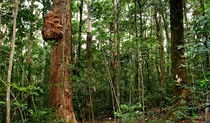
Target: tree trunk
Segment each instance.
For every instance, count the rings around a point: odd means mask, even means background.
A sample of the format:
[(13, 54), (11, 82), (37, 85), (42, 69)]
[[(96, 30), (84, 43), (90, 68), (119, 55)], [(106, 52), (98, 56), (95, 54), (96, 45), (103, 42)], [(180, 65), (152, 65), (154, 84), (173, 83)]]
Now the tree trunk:
[(162, 34), (160, 22), (161, 18), (160, 20), (160, 17), (157, 16), (158, 12), (159, 7), (158, 9), (156, 5), (155, 8), (155, 16), (154, 16), (156, 24), (156, 36), (158, 41), (159, 47), (160, 63), (160, 79), (162, 87), (165, 87), (166, 83), (165, 70), (164, 65), (165, 67), (164, 52), (163, 39)]
[[(139, 82), (138, 87), (141, 84), (141, 98), (143, 110), (142, 119), (144, 123), (145, 115), (145, 110), (144, 108), (145, 104), (144, 99), (145, 101), (144, 96), (145, 92), (144, 87), (144, 77), (143, 73), (144, 69), (144, 62), (145, 60), (144, 53), (142, 45), (141, 46), (140, 44), (141, 56), (142, 62), (140, 66), (140, 74), (141, 82), (140, 84), (140, 79)], [(139, 18), (140, 20), (140, 40), (141, 44), (143, 44), (143, 31), (144, 33), (143, 26), (143, 11), (144, 1), (140, 0), (136, 2), (138, 2), (138, 5), (140, 10), (140, 14), (139, 12), (140, 16)], [(139, 91), (140, 91), (140, 87), (139, 87)]]
[(88, 94), (87, 93), (85, 100), (86, 98), (85, 106), (86, 104), (85, 109), (86, 107), (85, 112), (85, 119), (90, 122), (92, 123), (92, 122), (94, 123), (95, 122), (94, 119), (93, 105), (92, 100), (92, 96), (91, 92), (92, 93), (91, 89), (92, 83), (92, 57), (91, 53), (92, 37), (91, 30), (92, 26), (91, 17), (91, 10), (90, 6), (91, 4), (91, 0), (89, 0), (88, 3), (88, 11), (87, 28), (87, 39), (86, 46), (87, 44), (86, 53), (87, 62), (88, 74), (88, 79), (87, 86), (88, 86), (86, 90), (87, 90)]
[(52, 44), (53, 51), (51, 53), (51, 61), (50, 86), (50, 106), (56, 114), (57, 116), (56, 120), (65, 119), (65, 123), (75, 123), (77, 122), (75, 116), (73, 107), (72, 96), (72, 82), (70, 78), (71, 76), (71, 67), (70, 69), (71, 61), (71, 50), (72, 52), (71, 43), (71, 15), (70, 0), (64, 0), (66, 1), (60, 0), (61, 1), (54, 0), (53, 5), (51, 11), (45, 17), (44, 21), (44, 25), (42, 33), (45, 40), (50, 40), (54, 39), (56, 44)]
[(187, 5), (186, 4), (187, 0), (183, 0), (183, 10), (184, 8), (183, 12), (184, 10), (184, 15), (186, 27), (187, 31), (189, 28), (188, 24), (187, 11)]
[(186, 102), (187, 105), (189, 101), (189, 93), (187, 89), (184, 87), (189, 83), (188, 80), (188, 76), (187, 72), (186, 67), (182, 66), (186, 63), (184, 56), (183, 57), (185, 50), (184, 52), (184, 48), (179, 48), (179, 46), (184, 46), (184, 38), (183, 19), (183, 5), (182, 0), (170, 0), (170, 12), (171, 30), (171, 51), (172, 67), (173, 79), (178, 82), (177, 83), (175, 86), (175, 88), (174, 93), (176, 97), (183, 95), (183, 96), (180, 103), (180, 100), (176, 101), (176, 104), (180, 105), (181, 104), (185, 102)]
[[(29, 45), (29, 51), (28, 66), (28, 79), (29, 87), (32, 83), (32, 51), (33, 45), (32, 47), (33, 43), (32, 34), (30, 34)], [(27, 103), (28, 109), (30, 109), (31, 111), (32, 107), (33, 100), (32, 97), (33, 99), (32, 95), (29, 94), (27, 98)], [(29, 117), (28, 115), (29, 122), (30, 120), (31, 122), (30, 113), (31, 112), (28, 112)]]
[[(168, 26), (169, 24), (167, 20), (168, 20), (168, 16), (167, 9), (163, 8), (165, 9), (161, 9), (160, 7), (160, 12), (163, 22), (164, 26), (163, 24), (164, 28), (164, 29), (166, 36), (166, 54), (167, 52), (166, 59), (167, 59), (166, 62), (169, 62), (170, 60), (170, 51), (169, 48), (170, 50), (169, 44), (170, 40), (168, 28), (170, 27)], [(168, 65), (166, 69), (166, 73), (167, 71), (166, 75), (170, 76), (171, 74), (170, 69), (171, 69)], [(159, 0), (159, 3), (163, 5), (166, 5), (168, 3), (167, 0), (163, 0), (166, 2), (162, 3), (162, 0)]]
[(80, 72), (81, 68), (80, 69), (81, 64), (80, 66), (81, 62), (81, 49), (82, 35), (82, 28), (83, 22), (82, 18), (83, 12), (83, 0), (81, 0), (81, 3), (79, 7), (79, 13), (80, 11), (79, 15), (80, 13), (79, 26), (79, 37), (78, 52), (78, 65), (77, 76), (79, 77), (80, 76)]
[[(29, 54), (28, 63), (28, 77), (29, 87), (32, 83), (32, 59), (33, 43), (33, 30), (34, 32), (33, 27), (33, 22), (31, 22), (30, 27), (30, 32), (29, 41), (28, 56)], [(32, 100), (33, 96), (32, 95), (28, 95), (27, 99), (27, 103), (28, 109), (32, 110), (30, 109), (32, 109), (33, 98)], [(32, 0), (31, 3), (31, 9), (32, 7), (31, 12), (32, 13), (33, 13), (34, 1), (35, 0)], [(28, 116), (29, 114), (28, 118), (29, 120), (27, 121), (31, 122), (30, 112), (28, 112)]]
[(11, 121), (10, 116), (11, 104), (10, 100), (11, 102), (10, 97), (10, 92), (11, 76), (12, 73), (13, 59), (15, 51), (15, 47), (16, 31), (16, 22), (19, 6), (19, 0), (16, 0), (15, 3), (16, 4), (15, 7), (13, 15), (13, 32), (12, 36), (11, 51), (9, 61), (8, 74), (7, 81), (8, 83), (6, 91), (6, 123), (10, 123), (11, 122), (10, 119)]
[(136, 46), (135, 53), (135, 58), (136, 56), (135, 61), (135, 70), (136, 68), (135, 73), (135, 87), (136, 85), (135, 90), (135, 94), (137, 98), (137, 102), (141, 101), (140, 100), (140, 82), (139, 67), (139, 47), (138, 38), (138, 34), (137, 19), (137, 2), (135, 1), (134, 0), (135, 4), (135, 39), (136, 37), (135, 42)]
[[(119, 78), (119, 71), (118, 56), (118, 50), (117, 35), (118, 31), (117, 26), (117, 1), (115, 0), (113, 0), (114, 10), (114, 26), (113, 24), (114, 30), (113, 29), (114, 34), (113, 39), (113, 44), (110, 45), (113, 45), (112, 50), (112, 70), (113, 74), (112, 79), (114, 89), (113, 87), (113, 89), (115, 101), (115, 111), (119, 111), (120, 107), (119, 106), (119, 97), (120, 99), (119, 84), (118, 82)], [(116, 122), (116, 118), (115, 116), (115, 120)]]
[[(168, 29), (168, 25), (166, 13), (167, 14), (166, 12), (165, 15), (163, 11), (164, 11), (166, 10), (161, 10), (160, 13), (162, 17), (164, 26), (165, 33), (166, 35), (166, 41), (169, 42), (170, 42), (169, 34)], [(160, 3), (162, 2), (158, 2)], [(159, 1), (160, 1), (160, 0), (159, 0)]]

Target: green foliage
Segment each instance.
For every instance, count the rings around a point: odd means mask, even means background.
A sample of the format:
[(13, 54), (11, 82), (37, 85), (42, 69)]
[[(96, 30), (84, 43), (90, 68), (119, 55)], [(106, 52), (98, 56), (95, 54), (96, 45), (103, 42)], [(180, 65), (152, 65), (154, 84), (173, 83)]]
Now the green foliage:
[(116, 112), (115, 113), (116, 116), (122, 119), (123, 122), (130, 123), (134, 123), (139, 121), (140, 119), (141, 117), (142, 119), (142, 108), (143, 108), (141, 104), (139, 103), (137, 103), (137, 104), (129, 106), (129, 105), (124, 104), (120, 105), (120, 109), (121, 109), (120, 111)]
[(185, 106), (180, 106), (177, 108), (178, 107), (175, 108), (173, 113), (174, 117), (175, 122), (176, 121), (179, 121), (184, 119), (188, 117), (187, 111), (187, 107)]
[[(210, 3), (206, 4), (205, 5), (205, 11), (201, 10), (203, 9), (198, 9), (200, 13), (196, 13), (194, 16), (201, 14), (200, 15), (202, 16), (198, 16), (192, 23), (190, 30), (187, 31), (187, 43), (185, 47), (187, 49), (185, 55), (185, 56), (188, 60), (188, 67), (192, 76), (193, 76), (192, 82), (191, 93), (196, 95), (192, 97), (193, 102), (195, 102), (197, 106), (198, 104), (202, 105), (206, 103), (205, 101), (206, 99), (204, 98), (208, 97), (208, 93), (206, 93), (206, 89), (207, 89), (210, 83), (209, 78), (210, 74), (209, 73), (209, 57), (208, 59), (210, 52), (210, 41), (209, 37), (210, 33), (209, 32), (210, 28), (209, 17), (209, 9), (210, 11), (209, 5)], [(198, 12), (197, 10), (194, 12)]]
[(26, 87), (21, 87), (19, 86), (15, 83), (14, 83), (10, 86), (13, 87), (15, 89), (17, 89), (17, 91), (22, 92), (24, 92), (30, 95), (38, 96), (39, 94), (38, 93), (40, 93), (40, 94), (43, 93), (43, 90), (39, 87), (34, 86), (36, 85), (30, 85)]
[[(43, 46), (43, 42), (41, 38), (40, 32), (42, 24), (42, 18), (40, 18), (40, 9), (37, 4), (40, 0), (34, 0), (35, 4), (32, 6), (31, 1), (20, 0), (19, 8), (20, 8), (17, 20), (17, 25), (15, 55), (13, 65), (12, 80), (11, 85), (11, 122), (23, 122), (23, 120), (30, 122), (46, 122), (49, 112), (48, 107), (48, 90), (49, 86), (43, 85), (49, 83), (49, 66), (50, 52), (51, 48), (47, 45)], [(0, 122), (6, 122), (6, 107), (6, 85), (9, 54), (11, 49), (10, 48), (10, 43), (12, 35), (12, 28), (13, 24), (12, 19), (12, 14), (14, 7), (14, 1), (3, 1), (1, 12), (1, 25), (7, 27), (7, 34), (2, 43), (0, 47), (0, 70), (1, 68), (0, 77), (1, 75), (0, 82), (0, 108), (4, 110), (0, 110)], [(29, 41), (33, 39), (32, 54), (32, 63), (31, 70), (28, 69), (29, 47)], [(29, 81), (28, 76), (29, 72), (31, 73), (32, 77), (31, 81)], [(30, 97), (33, 101), (29, 103)], [(49, 0), (45, 3), (51, 2)], [(42, 63), (45, 62), (45, 64)]]
[[(152, 109), (146, 110), (146, 114), (143, 115), (143, 108), (141, 100), (139, 101), (137, 97), (137, 88), (139, 87), (140, 94), (143, 94), (145, 106), (149, 108), (153, 107), (166, 108), (173, 111), (172, 115), (168, 112), (161, 114), (152, 113), (156, 118), (153, 123), (161, 121), (166, 122), (175, 122), (188, 117), (188, 107), (184, 106), (178, 107), (171, 106), (175, 100), (173, 92), (174, 82), (171, 72), (170, 47), (170, 42), (166, 42), (165, 32), (171, 33), (168, 27), (165, 31), (163, 16), (164, 15), (167, 26), (169, 22), (169, 5), (168, 0), (159, 2), (154, 0), (145, 2), (122, 0), (117, 3), (117, 37), (119, 68), (119, 78), (118, 82), (120, 91), (120, 103), (122, 104), (119, 111), (114, 113), (119, 118), (121, 118), (123, 122), (132, 123), (139, 121), (143, 116), (151, 118), (149, 113)], [(13, 68), (11, 89), (12, 93), (12, 107), (11, 114), (13, 114), (12, 122), (22, 122), (21, 113), (24, 121), (42, 123), (49, 122), (64, 122), (64, 118), (59, 121), (49, 121), (49, 119), (56, 117), (52, 110), (48, 109), (49, 100), (50, 76), (50, 59), (51, 45), (57, 42), (49, 40), (46, 44), (42, 39), (41, 32), (43, 21), (43, 17), (50, 9), (52, 0), (34, 0), (35, 4), (31, 7), (31, 1), (21, 0), (19, 6), (20, 8), (17, 20), (17, 34), (14, 63)], [(113, 35), (114, 21), (113, 1), (109, 0), (103, 1), (92, 1), (91, 5), (92, 29), (91, 33), (93, 37), (92, 44), (92, 66), (91, 70), (87, 69), (86, 50), (86, 32), (87, 10), (86, 12), (87, 1), (84, 1), (82, 27), (82, 32), (79, 31), (79, 7), (82, 1), (71, 1), (72, 11), (72, 65), (68, 67), (72, 69), (73, 96), (74, 108), (78, 121), (82, 121), (84, 117), (85, 107), (86, 103), (85, 98), (88, 94), (92, 95), (93, 108), (94, 114), (96, 119), (104, 120), (108, 116), (113, 118), (113, 98), (111, 94), (111, 87), (112, 65)], [(210, 53), (210, 4), (208, 0), (204, 0), (204, 13), (200, 5), (199, 1), (187, 1), (187, 14), (193, 14), (187, 18), (189, 29), (185, 31), (185, 46), (179, 46), (178, 49), (184, 48), (187, 62), (186, 66), (189, 71), (191, 85), (187, 86), (191, 94), (191, 103), (195, 105), (210, 105), (206, 100), (207, 95), (206, 90), (210, 83), (209, 78), (210, 74), (209, 69), (210, 64), (207, 59)], [(5, 108), (6, 104), (6, 86), (8, 63), (12, 33), (12, 14), (14, 6), (14, 1), (7, 0), (2, 2), (1, 19), (1, 25), (8, 28), (7, 34), (0, 48), (0, 109), (0, 122), (5, 122), (6, 110)], [(160, 45), (157, 40), (156, 33), (156, 27), (154, 17), (154, 6), (158, 7), (161, 28), (164, 42), (164, 52), (166, 76), (166, 86), (161, 88), (160, 79), (160, 54), (159, 49)], [(32, 64), (31, 69), (29, 69), (28, 59), (29, 59), (29, 41), (33, 39)], [(81, 53), (80, 59), (78, 53), (79, 37), (80, 32), (82, 34), (81, 45)], [(135, 77), (138, 71), (140, 85), (136, 82)], [(89, 71), (92, 71), (92, 83), (89, 82)], [(31, 81), (27, 78), (30, 72), (32, 76)], [(33, 102), (29, 104), (28, 98), (32, 98)], [(194, 112), (192, 117), (197, 117), (198, 113)], [(137, 72), (136, 60), (139, 67)], [(43, 4), (43, 8), (38, 7)], [(142, 20), (139, 18), (142, 14)], [(143, 7), (139, 8), (141, 4)]]

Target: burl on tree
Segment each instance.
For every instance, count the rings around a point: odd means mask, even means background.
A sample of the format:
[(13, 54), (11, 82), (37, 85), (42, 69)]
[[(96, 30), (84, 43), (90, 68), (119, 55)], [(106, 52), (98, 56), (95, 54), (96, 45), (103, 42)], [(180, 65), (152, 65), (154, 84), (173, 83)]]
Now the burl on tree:
[(45, 41), (50, 40), (55, 40), (59, 38), (62, 38), (63, 34), (63, 27), (61, 23), (60, 17), (58, 13), (52, 11), (47, 14), (46, 15), (44, 19), (44, 25), (42, 30), (42, 34), (43, 38)]

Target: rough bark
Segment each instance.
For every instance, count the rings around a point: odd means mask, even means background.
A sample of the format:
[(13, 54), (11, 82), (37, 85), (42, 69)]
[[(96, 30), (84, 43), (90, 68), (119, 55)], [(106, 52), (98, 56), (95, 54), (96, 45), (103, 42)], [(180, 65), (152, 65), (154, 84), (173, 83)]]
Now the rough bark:
[[(184, 37), (183, 18), (183, 7), (182, 0), (170, 0), (170, 12), (171, 30), (171, 51), (172, 67), (173, 79), (176, 80), (177, 83), (175, 84), (174, 93), (176, 97), (182, 96), (181, 101), (183, 102), (187, 102), (188, 104), (189, 98), (189, 94), (187, 89), (186, 91), (185, 84), (186, 86), (189, 82), (188, 81), (188, 76), (186, 67), (184, 67), (186, 61), (183, 55), (184, 55), (184, 48), (180, 48), (180, 46), (184, 46)], [(180, 100), (179, 99), (176, 103), (180, 104)]]
[(16, 31), (16, 22), (19, 6), (19, 0), (16, 0), (15, 3), (16, 4), (15, 7), (13, 15), (13, 29), (12, 40), (11, 47), (11, 51), (9, 59), (8, 75), (7, 80), (8, 83), (6, 91), (6, 123), (10, 123), (11, 122), (10, 119), (11, 121), (10, 116), (11, 104), (10, 100), (11, 102), (10, 97), (10, 92), (11, 76), (12, 73), (13, 59), (15, 51), (15, 47)]
[(71, 70), (70, 68), (71, 62), (71, 17), (70, 0), (54, 0), (53, 5), (51, 11), (45, 16), (44, 23), (43, 32), (42, 32), (44, 40), (54, 40), (57, 42), (54, 44), (52, 44), (51, 60), (50, 87), (50, 106), (57, 116), (57, 120), (61, 119), (65, 119), (65, 123), (75, 123), (77, 122), (75, 116), (73, 107), (72, 96), (72, 82), (70, 78), (71, 76)]

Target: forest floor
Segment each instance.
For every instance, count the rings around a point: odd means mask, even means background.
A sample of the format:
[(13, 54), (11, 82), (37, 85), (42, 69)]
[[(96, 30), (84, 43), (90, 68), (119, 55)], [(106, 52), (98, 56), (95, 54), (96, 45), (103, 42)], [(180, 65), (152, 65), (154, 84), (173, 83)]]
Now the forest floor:
[[(176, 116), (172, 115), (170, 110), (164, 110), (159, 107), (151, 107), (151, 108), (147, 110), (145, 117), (145, 119), (144, 123), (205, 123), (205, 114), (204, 110), (199, 110), (201, 111), (194, 112), (192, 116), (187, 116), (184, 118), (183, 119), (183, 115), (181, 119), (179, 116), (174, 117)], [(113, 119), (109, 118), (106, 118), (101, 121), (97, 121), (94, 123), (115, 123)], [(140, 119), (136, 122), (127, 122), (130, 123), (142, 123), (142, 119)], [(118, 122), (121, 123), (128, 123), (126, 122)], [(92, 123), (90, 122), (89, 122), (87, 123)], [(210, 115), (209, 118), (210, 120)], [(174, 120), (177, 119), (179, 120)]]

